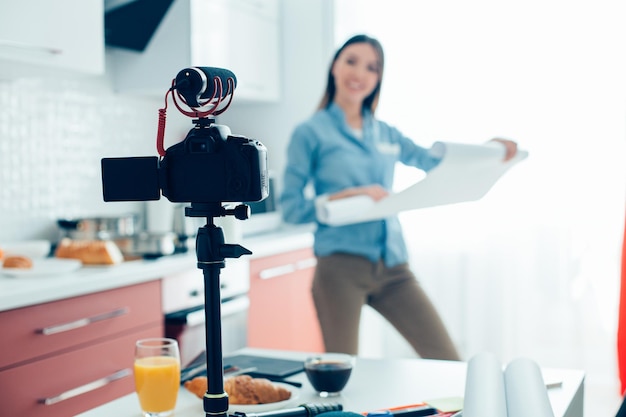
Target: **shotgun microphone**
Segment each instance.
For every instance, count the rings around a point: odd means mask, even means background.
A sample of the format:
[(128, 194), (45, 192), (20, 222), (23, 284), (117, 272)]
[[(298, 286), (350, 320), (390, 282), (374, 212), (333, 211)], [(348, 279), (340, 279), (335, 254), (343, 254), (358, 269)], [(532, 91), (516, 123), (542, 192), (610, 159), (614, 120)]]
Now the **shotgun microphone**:
[(190, 107), (200, 107), (199, 99), (209, 99), (213, 97), (220, 100), (232, 94), (237, 84), (237, 80), (235, 74), (229, 70), (215, 67), (191, 67), (182, 70), (178, 73), (175, 79), (174, 89), (182, 96)]

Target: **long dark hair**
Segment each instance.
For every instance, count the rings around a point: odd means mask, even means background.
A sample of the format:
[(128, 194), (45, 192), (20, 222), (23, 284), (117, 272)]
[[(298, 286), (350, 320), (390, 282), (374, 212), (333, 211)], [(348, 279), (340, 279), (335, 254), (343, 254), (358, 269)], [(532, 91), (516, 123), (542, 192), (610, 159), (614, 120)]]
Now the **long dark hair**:
[(332, 74), (332, 69), (339, 56), (347, 46), (357, 43), (366, 43), (371, 45), (375, 50), (378, 56), (379, 81), (376, 87), (370, 95), (363, 100), (362, 109), (369, 109), (374, 114), (378, 103), (382, 81), (384, 66), (384, 53), (380, 42), (376, 39), (364, 34), (358, 34), (347, 40), (336, 52), (331, 62), (328, 72), (326, 89), (317, 110), (325, 109), (333, 102), (336, 90), (335, 80)]

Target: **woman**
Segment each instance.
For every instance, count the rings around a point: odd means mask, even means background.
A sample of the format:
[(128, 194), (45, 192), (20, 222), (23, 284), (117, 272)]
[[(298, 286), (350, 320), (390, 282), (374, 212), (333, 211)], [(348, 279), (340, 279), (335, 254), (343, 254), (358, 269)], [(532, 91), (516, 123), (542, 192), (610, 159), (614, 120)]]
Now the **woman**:
[[(394, 128), (374, 117), (382, 82), (384, 59), (382, 47), (378, 41), (365, 35), (356, 35), (348, 40), (335, 54), (329, 70), (326, 90), (316, 113), (294, 129), (288, 149), (288, 158), (281, 201), (284, 220), (291, 223), (308, 223), (317, 221), (316, 211), (327, 201), (358, 195), (367, 195), (377, 201), (387, 196), (392, 185), (396, 161), (428, 171), (437, 165), (439, 161)], [(394, 325), (422, 358), (460, 360), (459, 355), (440, 317), (408, 266), (408, 255), (398, 218), (394, 216), (381, 220), (335, 227), (319, 223), (315, 234), (314, 250), (317, 260), (312, 292), (327, 351), (358, 354), (359, 325), (362, 306), (367, 303)], [(515, 142), (497, 139), (507, 146), (507, 159), (516, 154)], [(316, 198), (308, 198), (304, 187), (310, 183), (314, 186)]]

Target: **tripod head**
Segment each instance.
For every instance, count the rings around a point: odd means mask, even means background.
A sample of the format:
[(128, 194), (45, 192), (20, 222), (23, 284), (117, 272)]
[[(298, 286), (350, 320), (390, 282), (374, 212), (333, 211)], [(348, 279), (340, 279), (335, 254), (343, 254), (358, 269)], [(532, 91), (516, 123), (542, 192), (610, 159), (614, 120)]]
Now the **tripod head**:
[(207, 217), (207, 224), (199, 228), (196, 240), (196, 252), (198, 260), (198, 268), (204, 269), (204, 265), (219, 263), (221, 268), (225, 266), (225, 258), (238, 258), (243, 255), (251, 254), (250, 251), (238, 244), (229, 244), (225, 243), (222, 229), (215, 225), (214, 218), (231, 215), (240, 220), (246, 220), (249, 216), (249, 208), (246, 204), (241, 204), (232, 209), (228, 209), (222, 206), (221, 203), (191, 203), (191, 206), (185, 208), (185, 215), (189, 217)]

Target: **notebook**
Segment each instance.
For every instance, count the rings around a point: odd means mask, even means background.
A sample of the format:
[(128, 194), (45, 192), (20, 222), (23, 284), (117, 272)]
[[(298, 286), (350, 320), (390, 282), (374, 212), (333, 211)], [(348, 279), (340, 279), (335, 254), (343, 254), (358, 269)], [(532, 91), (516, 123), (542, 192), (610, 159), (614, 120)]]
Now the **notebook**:
[(299, 361), (266, 357), (251, 355), (240, 354), (238, 355), (223, 357), (224, 366), (229, 365), (241, 368), (256, 367), (257, 370), (248, 374), (254, 377), (283, 378), (290, 376), (303, 371), (304, 367), (303, 361)]
[[(283, 379), (287, 377), (303, 371), (304, 366), (302, 361), (266, 357), (260, 356), (241, 354), (236, 355), (225, 356), (222, 361), (225, 370), (232, 367), (236, 367), (240, 369), (255, 367), (256, 371), (247, 373), (247, 374), (253, 377), (267, 378), (272, 380)], [(181, 382), (197, 376), (206, 376), (206, 362), (205, 353), (201, 352), (186, 368), (181, 371)]]

